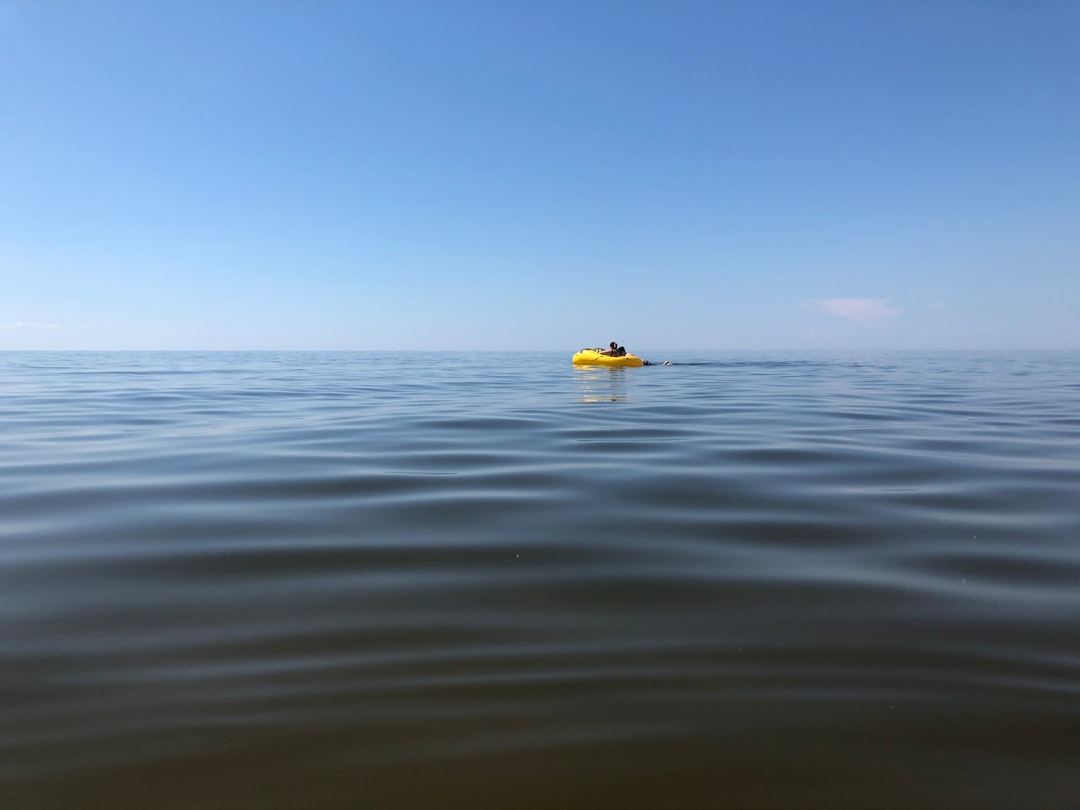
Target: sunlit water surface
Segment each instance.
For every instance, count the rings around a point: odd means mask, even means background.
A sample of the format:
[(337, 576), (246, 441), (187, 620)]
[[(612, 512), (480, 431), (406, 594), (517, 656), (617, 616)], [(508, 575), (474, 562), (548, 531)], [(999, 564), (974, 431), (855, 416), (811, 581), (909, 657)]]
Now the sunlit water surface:
[(794, 808), (1074, 808), (1080, 806), (1080, 357), (1074, 354), (687, 355), (668, 368), (573, 368), (566, 354), (164, 353), (0, 353), (0, 808)]

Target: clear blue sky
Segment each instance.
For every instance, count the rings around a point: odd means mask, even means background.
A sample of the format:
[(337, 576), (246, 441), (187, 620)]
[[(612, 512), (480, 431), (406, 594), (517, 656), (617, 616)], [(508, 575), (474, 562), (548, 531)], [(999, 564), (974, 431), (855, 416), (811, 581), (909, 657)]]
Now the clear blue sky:
[(676, 349), (1080, 348), (1080, 4), (1074, 0), (843, 0), (366, 0), (362, 2), (0, 0), (0, 349), (574, 349), (616, 340), (648, 356)]

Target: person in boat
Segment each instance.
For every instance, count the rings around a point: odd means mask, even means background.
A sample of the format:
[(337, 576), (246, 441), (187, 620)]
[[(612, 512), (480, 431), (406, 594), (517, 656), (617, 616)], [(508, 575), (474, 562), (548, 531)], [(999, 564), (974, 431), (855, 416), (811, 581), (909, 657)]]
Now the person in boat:
[[(625, 347), (620, 346), (613, 340), (609, 345), (609, 349), (604, 349), (598, 348), (594, 349), (598, 354), (615, 357), (619, 357), (626, 356), (628, 353)], [(654, 363), (647, 360), (643, 360), (643, 364), (647, 366), (656, 365), (671, 365), (670, 361), (665, 361), (662, 363)]]

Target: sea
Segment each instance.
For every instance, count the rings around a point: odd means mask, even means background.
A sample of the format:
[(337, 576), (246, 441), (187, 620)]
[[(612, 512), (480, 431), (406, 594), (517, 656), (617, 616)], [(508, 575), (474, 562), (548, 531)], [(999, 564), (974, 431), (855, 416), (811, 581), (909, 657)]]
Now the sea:
[(531, 353), (233, 352), (0, 352), (0, 807), (5, 810), (531, 808), (883, 808), (1074, 809), (1080, 807), (1080, 352), (795, 353), (693, 352), (650, 357), (673, 364), (636, 368), (573, 367), (568, 351)]

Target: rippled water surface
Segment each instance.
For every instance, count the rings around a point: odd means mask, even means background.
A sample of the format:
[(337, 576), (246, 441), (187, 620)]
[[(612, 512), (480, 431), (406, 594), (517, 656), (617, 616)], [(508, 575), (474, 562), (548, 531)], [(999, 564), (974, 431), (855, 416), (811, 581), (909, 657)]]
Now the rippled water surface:
[(0, 808), (931, 808), (1075, 808), (1080, 806), (1080, 356), (1073, 354), (693, 355), (669, 367), (574, 369), (567, 354), (0, 353)]

